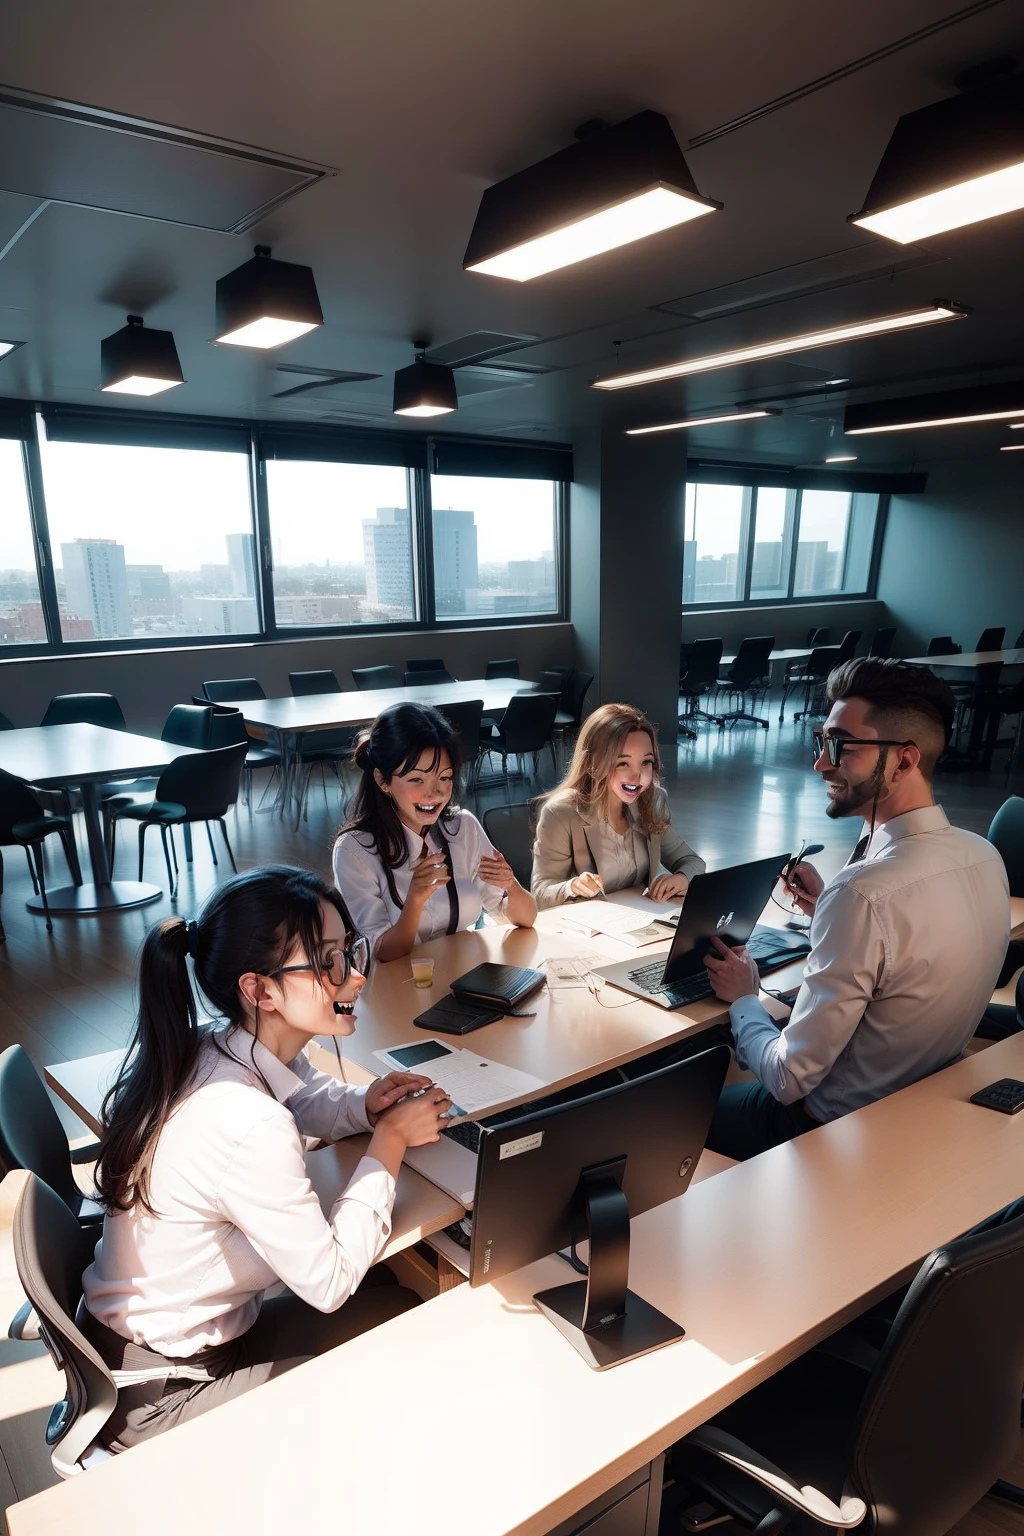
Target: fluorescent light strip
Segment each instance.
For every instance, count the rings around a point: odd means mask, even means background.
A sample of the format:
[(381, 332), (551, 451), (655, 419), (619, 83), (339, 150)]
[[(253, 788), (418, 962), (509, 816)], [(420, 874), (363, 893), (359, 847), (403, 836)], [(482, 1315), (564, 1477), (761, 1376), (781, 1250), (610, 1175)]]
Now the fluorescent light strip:
[(509, 249), (465, 269), (523, 282), (617, 248), (716, 211), (713, 207), (663, 186), (659, 186)]
[(763, 418), (781, 414), (778, 410), (756, 409), (748, 411), (686, 419), (678, 421), (630, 429), (626, 429), (626, 435), (644, 435), (685, 429), (703, 426)]
[(1024, 451), (1024, 444), (1005, 445), (1001, 446), (1000, 451), (1005, 452)]
[(1007, 419), (1014, 417), (1024, 417), (1024, 406), (1013, 410), (938, 418), (926, 420), (915, 420), (898, 423), (847, 429), (844, 435), (870, 435), (937, 427)]
[(946, 320), (966, 318), (967, 310), (943, 304), (935, 304), (923, 309), (791, 337), (726, 352), (688, 359), (670, 365), (595, 380), (592, 387), (609, 390), (622, 389), (723, 368), (741, 363), (759, 360)]
[(1024, 422), (1014, 422), (1011, 426), (1011, 430), (1024, 430)]
[(889, 209), (855, 218), (851, 222), (898, 243), (906, 244), (1024, 208), (1024, 161), (941, 190), (927, 194)]
[(828, 464), (856, 461), (858, 455), (838, 455), (826, 457), (824, 462)]

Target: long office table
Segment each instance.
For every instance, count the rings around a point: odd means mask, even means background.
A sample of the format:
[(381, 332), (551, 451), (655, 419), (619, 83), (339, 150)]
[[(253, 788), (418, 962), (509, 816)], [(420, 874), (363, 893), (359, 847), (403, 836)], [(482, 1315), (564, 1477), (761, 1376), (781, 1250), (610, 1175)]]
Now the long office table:
[(998, 709), (991, 708), (1001, 669), (1024, 667), (1024, 648), (1005, 648), (999, 650), (906, 658), (910, 663), (927, 666), (938, 671), (970, 671), (973, 675), (972, 680), (976, 687), (972, 721), (968, 745), (960, 766), (970, 766), (977, 758), (981, 767), (988, 770), (996, 745), (1000, 720)]
[[(1015, 1036), (881, 1101), (718, 1175), (634, 1221), (630, 1286), (688, 1330), (679, 1343), (601, 1374), (593, 1373), (531, 1303), (533, 1292), (570, 1276), (554, 1256), (480, 1289), (461, 1286), (230, 1403), (8, 1510), (10, 1536), (134, 1536), (142, 1525), (154, 1536), (246, 1530), (260, 1536), (319, 1527), (328, 1511), (348, 1536), (444, 1536), (462, 1521), (478, 1536), (539, 1536), (608, 1500), (631, 1479), (642, 1488), (639, 1515), (649, 1521), (656, 1491), (642, 1473), (668, 1446), (903, 1282), (929, 1252), (1024, 1194), (1024, 1117), (1004, 1117), (968, 1103), (971, 1093), (1002, 1076), (1024, 1077), (1024, 1036)], [(249, 1465), (253, 1445), (264, 1448), (259, 1475), (229, 1473)], [(643, 1531), (619, 1502), (617, 1532)]]
[(905, 658), (911, 664), (928, 666), (934, 668), (961, 668), (972, 669), (982, 666), (1002, 665), (1011, 667), (1024, 666), (1024, 648), (1008, 648), (992, 651), (964, 653), (943, 654)]
[[(93, 882), (47, 890), (48, 905), (53, 914), (81, 915), (128, 907), (137, 907), (159, 899), (163, 893), (156, 885), (135, 881), (113, 881), (103, 837), (99, 811), (98, 787), (101, 783), (157, 774), (177, 757), (189, 755), (195, 750), (148, 737), (84, 723), (14, 729), (0, 733), (0, 768), (31, 785), (53, 789), (76, 788), (81, 794)], [(29, 910), (43, 911), (41, 900), (36, 897), (27, 903)]]

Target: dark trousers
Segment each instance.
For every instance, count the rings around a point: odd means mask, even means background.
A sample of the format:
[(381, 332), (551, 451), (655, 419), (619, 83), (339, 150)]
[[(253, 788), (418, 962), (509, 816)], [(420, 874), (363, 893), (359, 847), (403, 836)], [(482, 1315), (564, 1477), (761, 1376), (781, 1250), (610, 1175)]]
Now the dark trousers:
[[(395, 1283), (392, 1274), (380, 1265), (370, 1271), (356, 1292), (336, 1312), (321, 1313), (290, 1293), (265, 1301), (253, 1326), (239, 1338), (201, 1351), (187, 1361), (208, 1371), (208, 1380), (184, 1381), (164, 1376), (119, 1389), (116, 1407), (98, 1438), (113, 1452), (122, 1451), (214, 1408), (419, 1304), (420, 1297)], [(187, 1362), (173, 1360), (131, 1343), (85, 1312), (81, 1329), (112, 1370), (148, 1370)]]
[(706, 1142), (710, 1150), (736, 1160), (745, 1160), (815, 1128), (816, 1122), (805, 1113), (802, 1101), (789, 1105), (780, 1104), (758, 1081), (725, 1086), (721, 1092)]

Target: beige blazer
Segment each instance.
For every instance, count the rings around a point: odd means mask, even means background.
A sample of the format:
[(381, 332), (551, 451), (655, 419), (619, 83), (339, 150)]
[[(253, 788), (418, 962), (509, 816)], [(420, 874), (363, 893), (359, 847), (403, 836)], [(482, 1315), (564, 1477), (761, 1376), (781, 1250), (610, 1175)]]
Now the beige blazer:
[[(575, 899), (571, 891), (571, 880), (587, 871), (604, 875), (595, 858), (587, 837), (587, 828), (595, 823), (597, 816), (588, 808), (579, 810), (568, 800), (555, 797), (544, 802), (538, 822), (534, 850), (531, 889), (540, 909), (547, 909)], [(654, 878), (663, 865), (670, 872), (690, 877), (705, 872), (706, 862), (684, 841), (670, 820), (663, 832), (647, 838), (650, 878)], [(667, 812), (667, 795), (660, 789), (662, 815)]]

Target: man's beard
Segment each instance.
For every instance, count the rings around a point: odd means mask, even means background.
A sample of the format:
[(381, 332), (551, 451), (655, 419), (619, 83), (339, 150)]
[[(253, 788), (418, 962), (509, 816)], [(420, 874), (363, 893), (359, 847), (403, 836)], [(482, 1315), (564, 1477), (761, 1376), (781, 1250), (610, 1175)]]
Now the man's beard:
[(884, 779), (886, 755), (884, 751), (880, 753), (875, 770), (870, 777), (858, 784), (852, 784), (844, 793), (841, 799), (831, 798), (826, 807), (826, 815), (833, 820), (859, 814), (871, 801), (876, 805), (887, 797), (889, 791)]

